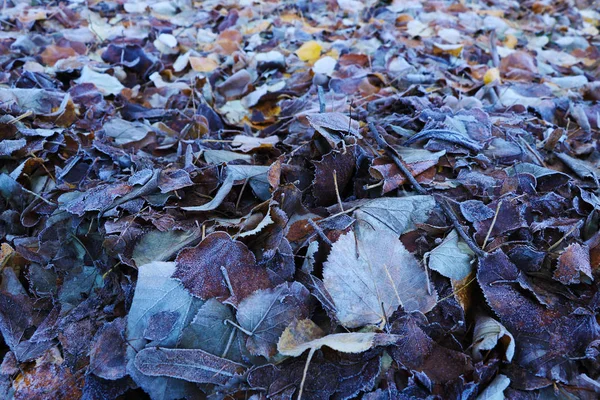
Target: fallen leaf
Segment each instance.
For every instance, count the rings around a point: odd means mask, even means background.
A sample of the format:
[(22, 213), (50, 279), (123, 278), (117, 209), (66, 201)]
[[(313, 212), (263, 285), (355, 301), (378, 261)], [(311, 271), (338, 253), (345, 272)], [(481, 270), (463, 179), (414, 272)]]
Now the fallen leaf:
[(277, 346), (278, 351), (282, 354), (288, 356), (298, 357), (307, 350), (313, 352), (320, 349), (321, 347), (326, 346), (334, 350), (346, 353), (358, 353), (366, 351), (376, 346), (383, 346), (392, 344), (398, 339), (395, 335), (372, 333), (362, 333), (358, 332), (331, 334), (325, 336), (318, 326), (314, 324), (311, 320), (298, 320), (287, 327), (279, 339)]
[(472, 352), (474, 360), (481, 360), (487, 353), (499, 345), (503, 346), (505, 359), (509, 362), (512, 361), (515, 350), (515, 339), (506, 329), (502, 324), (489, 317), (479, 317), (474, 328), (473, 339), (473, 348)]
[(564, 284), (577, 284), (582, 282), (589, 283), (593, 280), (592, 271), (590, 263), (589, 247), (575, 243), (570, 245), (559, 255), (557, 268), (554, 273), (553, 278)]
[(135, 358), (135, 366), (143, 373), (150, 376), (165, 376), (198, 383), (208, 383), (224, 385), (230, 381), (241, 376), (245, 370), (244, 366), (222, 358), (217, 357), (198, 349), (173, 349), (157, 347), (158, 348), (148, 348), (140, 351)]
[(189, 293), (204, 300), (215, 298), (237, 304), (257, 290), (268, 288), (271, 284), (266, 269), (256, 264), (255, 255), (241, 242), (234, 240), (225, 232), (216, 232), (209, 235), (195, 247), (182, 250), (176, 258), (177, 265), (172, 277), (180, 280)]
[(297, 56), (303, 61), (308, 62), (313, 62), (317, 60), (320, 55), (322, 50), (322, 46), (318, 42), (314, 41), (309, 41), (302, 44), (296, 51)]
[(407, 251), (394, 233), (386, 230), (378, 230), (365, 223), (360, 224), (360, 220), (353, 232), (342, 235), (334, 244), (323, 271), (325, 287), (335, 303), (337, 317), (343, 325), (352, 328), (385, 322), (400, 306), (407, 312), (415, 311), (428, 312), (435, 304), (437, 297), (430, 289), (426, 273), (413, 256)]
[(279, 337), (284, 330), (293, 320), (306, 318), (309, 314), (309, 292), (304, 286), (296, 282), (291, 284), (287, 282), (271, 289), (258, 290), (240, 303), (237, 310), (237, 320), (244, 333), (248, 334), (247, 345), (248, 349), (252, 354), (267, 357), (273, 357), (276, 353), (276, 348)]
[(446, 277), (456, 280), (461, 280), (468, 276), (473, 271), (472, 261), (474, 254), (470, 249), (466, 243), (459, 239), (456, 230), (452, 230), (442, 242), (430, 252), (425, 255), (428, 260), (428, 264), (429, 268), (434, 270)]
[(125, 88), (117, 78), (113, 76), (104, 73), (98, 72), (92, 69), (87, 66), (84, 66), (81, 73), (80, 77), (75, 81), (80, 84), (85, 83), (90, 83), (95, 85), (101, 93), (102, 93), (106, 96), (113, 95), (118, 95)]

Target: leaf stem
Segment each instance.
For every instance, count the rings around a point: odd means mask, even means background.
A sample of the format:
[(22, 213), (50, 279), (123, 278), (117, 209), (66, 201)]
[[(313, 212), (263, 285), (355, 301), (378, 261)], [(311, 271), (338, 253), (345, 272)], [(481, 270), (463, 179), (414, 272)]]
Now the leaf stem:
[(303, 372), (303, 375), (301, 383), (297, 400), (301, 400), (303, 392), (303, 390), (310, 362), (316, 350), (316, 348), (311, 348), (308, 355)]

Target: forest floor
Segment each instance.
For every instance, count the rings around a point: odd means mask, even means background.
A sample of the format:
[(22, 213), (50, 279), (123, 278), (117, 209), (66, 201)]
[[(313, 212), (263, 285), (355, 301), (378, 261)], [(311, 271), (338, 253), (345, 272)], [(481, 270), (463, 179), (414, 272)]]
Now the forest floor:
[(346, 0), (308, 1), (29, 1), (0, 1), (0, 360), (0, 397), (7, 399), (353, 399), (596, 399), (600, 394), (600, 328), (598, 324), (600, 263), (599, 135), (600, 127), (600, 6), (594, 1), (368, 1)]

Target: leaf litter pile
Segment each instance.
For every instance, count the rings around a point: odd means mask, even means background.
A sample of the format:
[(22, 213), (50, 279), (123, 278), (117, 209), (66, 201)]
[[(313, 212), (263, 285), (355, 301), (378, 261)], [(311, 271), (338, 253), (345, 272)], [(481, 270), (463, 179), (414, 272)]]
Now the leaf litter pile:
[(363, 1), (233, 1), (31, 2), (6, 0), (0, 12), (0, 329), (3, 339), (0, 372), (0, 397), (8, 399), (369, 399), (594, 399), (600, 394), (599, 234), (600, 14), (591, 1), (470, 2)]

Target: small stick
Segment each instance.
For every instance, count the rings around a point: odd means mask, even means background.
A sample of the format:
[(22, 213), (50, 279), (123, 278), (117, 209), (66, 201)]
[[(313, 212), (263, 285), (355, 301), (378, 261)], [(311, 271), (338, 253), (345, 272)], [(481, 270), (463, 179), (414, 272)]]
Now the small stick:
[[(369, 122), (368, 126), (379, 146), (386, 151), (387, 155), (391, 157), (395, 163), (418, 193), (424, 195), (428, 194), (428, 191), (419, 184), (409, 170), (396, 150), (391, 147), (380, 134), (373, 122)], [(446, 215), (452, 222), (459, 235), (467, 244), (472, 251), (479, 257), (484, 257), (487, 253), (480, 249), (470, 236), (469, 237), (451, 208), (445, 201), (444, 197), (439, 195), (434, 195), (434, 198)]]
[(489, 239), (491, 233), (495, 225), (499, 212), (499, 210), (502, 204), (502, 200), (500, 200), (497, 205), (493, 220), (488, 231), (482, 246), (482, 250), (485, 250), (485, 248)]
[(387, 154), (395, 163), (411, 184), (415, 189), (415, 190), (421, 194), (427, 194), (427, 190), (422, 187), (416, 180), (395, 149), (392, 148), (383, 138), (377, 129), (377, 128), (373, 122), (369, 122), (369, 128), (374, 137), (378, 144)]
[(322, 86), (318, 86), (317, 88), (319, 104), (320, 109), (320, 113), (324, 113), (326, 112), (326, 108), (325, 97), (324, 91)]
[(572, 233), (577, 229), (579, 228), (580, 224), (581, 223), (578, 223), (571, 229), (562, 237), (555, 243), (551, 246), (549, 247), (547, 251), (549, 252), (555, 249), (561, 243)]
[(339, 206), (341, 211), (343, 212), (344, 210), (340, 194), (338, 186), (336, 170), (333, 170), (333, 175), (335, 190), (336, 195)]
[(28, 117), (34, 113), (30, 110), (19, 116), (15, 117), (9, 121), (8, 120), (8, 124), (14, 124), (19, 121), (23, 119)]
[(235, 209), (237, 211), (239, 206), (240, 200), (241, 202), (242, 195), (247, 184), (249, 179), (247, 178), (245, 179), (239, 194), (236, 202)]
[(308, 222), (311, 226), (317, 233), (322, 240), (330, 246), (332, 246), (333, 245), (331, 241), (329, 239), (324, 233), (322, 229), (311, 219), (308, 219)]

